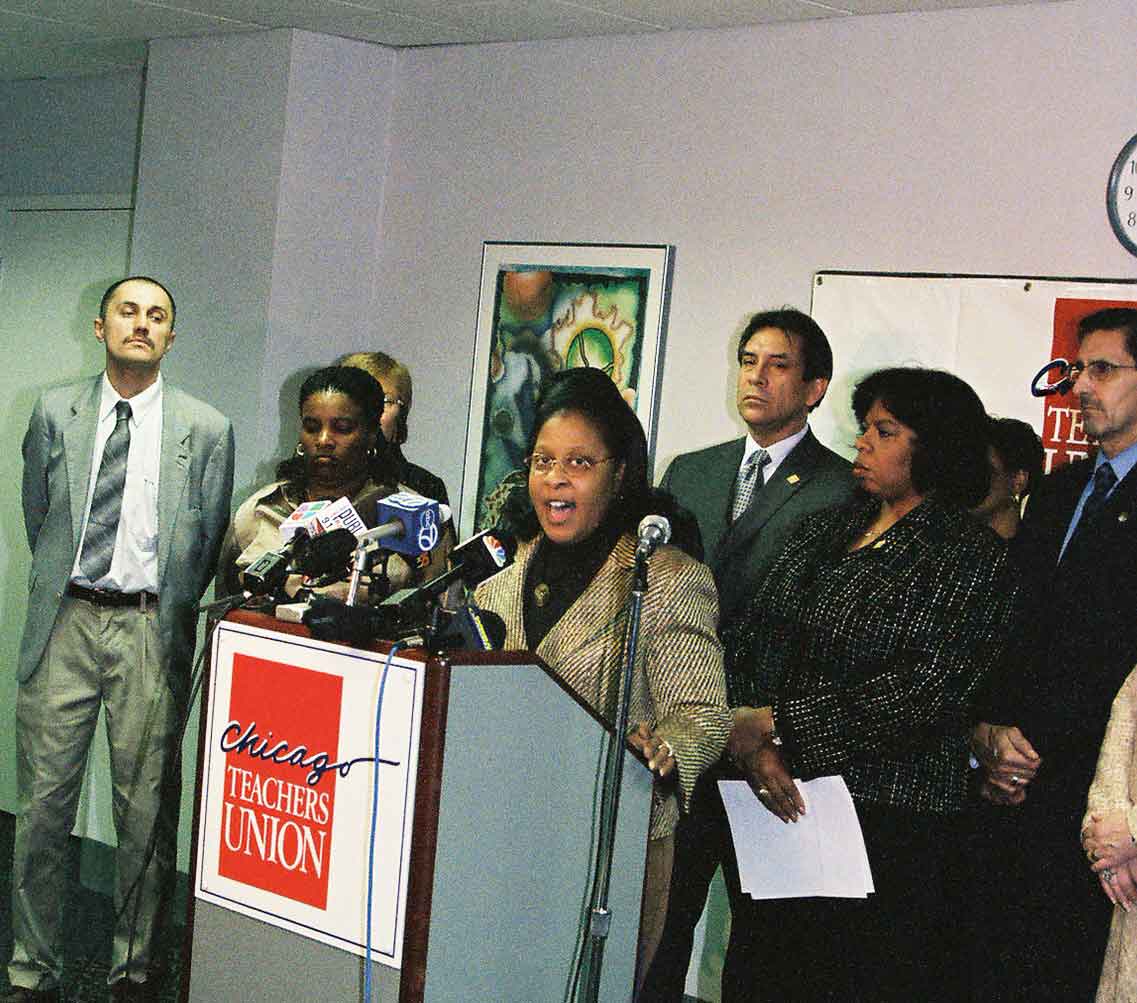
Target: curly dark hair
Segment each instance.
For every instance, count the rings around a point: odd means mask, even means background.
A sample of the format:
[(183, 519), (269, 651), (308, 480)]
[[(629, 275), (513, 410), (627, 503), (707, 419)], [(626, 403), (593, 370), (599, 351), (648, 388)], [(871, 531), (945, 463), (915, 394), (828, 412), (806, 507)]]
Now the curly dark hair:
[(911, 467), (912, 485), (922, 494), (934, 492), (941, 499), (965, 508), (972, 508), (986, 496), (991, 481), (987, 452), (989, 441), (988, 418), (982, 402), (971, 386), (958, 377), (945, 371), (912, 367), (897, 367), (875, 371), (856, 385), (852, 401), (854, 413), (861, 426), (873, 404), (878, 402), (916, 435)]
[[(391, 454), (392, 447), (386, 442), (379, 429), (379, 417), (382, 413), (383, 391), (381, 385), (368, 373), (361, 368), (337, 365), (322, 368), (314, 372), (304, 380), (299, 390), (298, 410), (302, 413), (305, 402), (315, 394), (323, 392), (344, 394), (359, 407), (365, 427), (376, 435), (376, 451), (368, 466), (368, 474), (378, 485), (395, 480), (397, 468)], [(276, 479), (285, 481), (298, 492), (306, 488), (306, 470), (303, 456), (290, 456), (279, 463), (276, 470)]]

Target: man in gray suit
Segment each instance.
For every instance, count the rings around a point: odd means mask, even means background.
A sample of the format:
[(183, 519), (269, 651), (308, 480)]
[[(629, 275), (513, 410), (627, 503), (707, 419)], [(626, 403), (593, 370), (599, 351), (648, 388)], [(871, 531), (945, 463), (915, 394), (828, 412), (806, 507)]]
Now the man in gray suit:
[[(706, 556), (715, 578), (720, 598), (720, 635), (725, 647), (729, 700), (735, 625), (746, 615), (749, 601), (790, 535), (806, 516), (850, 499), (853, 486), (850, 463), (819, 443), (808, 427), (807, 414), (822, 401), (832, 376), (832, 352), (825, 334), (813, 319), (796, 309), (786, 308), (754, 314), (739, 337), (737, 407), (749, 433), (741, 438), (676, 457), (660, 485), (696, 516)], [(716, 781), (722, 777), (739, 778), (739, 771), (725, 758), (702, 777), (688, 816), (679, 825), (666, 928), (640, 1001), (681, 1001), (695, 927), (704, 905), (711, 877), (721, 860), (732, 900), (738, 893), (737, 868)], [(741, 760), (746, 750), (771, 738), (762, 732), (755, 709), (737, 706), (731, 699), (735, 721), (727, 751)]]
[(106, 370), (97, 378), (45, 391), (35, 405), (24, 441), (23, 511), (32, 560), (27, 617), (19, 655), (17, 709), (18, 807), (12, 880), (14, 949), (5, 1001), (57, 1000), (61, 973), (61, 910), (66, 884), (66, 847), (77, 809), (81, 781), (100, 706), (105, 707), (110, 750), (114, 821), (118, 840), (115, 903), (117, 916), (109, 978), (112, 999), (156, 999), (151, 973), (152, 945), (163, 881), (174, 860), (180, 775), (173, 769), (187, 697), (198, 601), (210, 580), (229, 515), (234, 449), (232, 426), (219, 412), (163, 382), (159, 364), (174, 342), (175, 305), (166, 287), (151, 278), (130, 277), (112, 285), (103, 297), (93, 331), (105, 348)]

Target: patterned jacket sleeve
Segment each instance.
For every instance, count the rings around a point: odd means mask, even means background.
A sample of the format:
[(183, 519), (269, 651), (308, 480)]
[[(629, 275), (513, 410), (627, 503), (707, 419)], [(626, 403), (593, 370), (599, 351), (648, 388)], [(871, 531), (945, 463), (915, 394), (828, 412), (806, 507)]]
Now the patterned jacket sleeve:
[(674, 753), (678, 767), (681, 802), (685, 810), (699, 775), (718, 758), (727, 740), (731, 718), (726, 702), (722, 649), (716, 633), (718, 611), (717, 596), (710, 570), (704, 565), (683, 559), (656, 591), (649, 590), (649, 606), (645, 609), (646, 673), (648, 685), (657, 716), (656, 730), (667, 740)]
[(886, 633), (864, 639), (865, 667), (816, 679), (806, 693), (787, 686), (773, 699), (774, 716), (796, 774), (812, 776), (841, 772), (854, 755), (895, 755), (926, 742), (931, 735), (964, 734), (969, 720), (968, 704), (977, 686), (1000, 657), (1012, 614), (1016, 589), (1006, 570), (1006, 551), (973, 547), (958, 541), (936, 554), (902, 597)]

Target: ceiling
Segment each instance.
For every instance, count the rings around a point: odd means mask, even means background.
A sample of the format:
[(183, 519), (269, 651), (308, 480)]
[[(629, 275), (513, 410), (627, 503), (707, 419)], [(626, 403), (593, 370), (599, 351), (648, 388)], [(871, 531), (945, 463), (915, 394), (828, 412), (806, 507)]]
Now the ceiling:
[(721, 28), (903, 11), (928, 11), (1028, 3), (1039, 0), (571, 0), (279, 0), (0, 0), (0, 79), (10, 80), (89, 75), (138, 69), (145, 64), (147, 39), (290, 27), (399, 47), (629, 34), (684, 29)]

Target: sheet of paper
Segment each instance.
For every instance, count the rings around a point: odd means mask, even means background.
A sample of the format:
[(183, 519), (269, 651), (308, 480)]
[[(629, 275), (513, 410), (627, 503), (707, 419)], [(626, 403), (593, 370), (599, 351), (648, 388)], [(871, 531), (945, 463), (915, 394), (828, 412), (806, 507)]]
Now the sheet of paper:
[(742, 890), (757, 899), (822, 896), (837, 897), (864, 897), (874, 889), (862, 833), (846, 784), (839, 775), (806, 782), (796, 781), (806, 804), (806, 814), (795, 823), (784, 823), (766, 809), (745, 781), (719, 781), (719, 790), (726, 808), (739, 867)]

